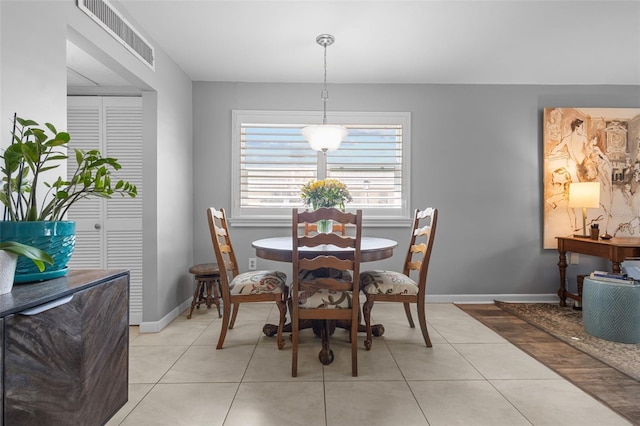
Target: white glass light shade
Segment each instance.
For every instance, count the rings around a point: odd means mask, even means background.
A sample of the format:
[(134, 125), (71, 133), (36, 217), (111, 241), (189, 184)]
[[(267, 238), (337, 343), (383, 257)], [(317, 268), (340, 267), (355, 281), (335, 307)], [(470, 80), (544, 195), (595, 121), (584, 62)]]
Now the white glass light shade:
[(569, 207), (580, 208), (598, 208), (600, 200), (600, 182), (578, 182), (574, 183), (571, 183), (569, 189)]
[(319, 151), (330, 151), (338, 149), (343, 139), (347, 137), (348, 131), (344, 126), (323, 124), (321, 125), (312, 125), (304, 127), (301, 131), (303, 135), (309, 143), (312, 149)]

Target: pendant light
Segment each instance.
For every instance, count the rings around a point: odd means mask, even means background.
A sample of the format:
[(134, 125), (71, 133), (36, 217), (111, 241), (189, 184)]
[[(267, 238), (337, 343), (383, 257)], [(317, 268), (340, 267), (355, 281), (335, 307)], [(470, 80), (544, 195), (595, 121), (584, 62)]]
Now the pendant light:
[(312, 149), (324, 152), (338, 149), (341, 142), (347, 136), (348, 132), (344, 126), (327, 124), (326, 103), (328, 98), (327, 81), (327, 46), (333, 44), (335, 39), (332, 35), (326, 34), (321, 34), (316, 38), (316, 42), (324, 48), (324, 82), (323, 89), (321, 93), (321, 98), (323, 101), (323, 120), (322, 125), (312, 125), (304, 127), (301, 131), (303, 135), (309, 143)]

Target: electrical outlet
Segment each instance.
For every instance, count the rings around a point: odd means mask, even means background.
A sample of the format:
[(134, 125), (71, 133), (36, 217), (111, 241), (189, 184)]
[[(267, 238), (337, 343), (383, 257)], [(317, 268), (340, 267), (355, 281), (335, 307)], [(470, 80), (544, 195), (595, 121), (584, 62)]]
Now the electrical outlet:
[(256, 270), (257, 264), (257, 259), (255, 258), (249, 258), (248, 261), (248, 270)]

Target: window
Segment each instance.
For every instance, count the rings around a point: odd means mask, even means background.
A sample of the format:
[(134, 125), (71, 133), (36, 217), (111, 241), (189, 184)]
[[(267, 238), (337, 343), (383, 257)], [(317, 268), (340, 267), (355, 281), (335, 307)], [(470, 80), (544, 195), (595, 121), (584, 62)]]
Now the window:
[(271, 218), (275, 222), (289, 223), (291, 208), (304, 206), (299, 198), (301, 186), (310, 180), (324, 176), (339, 179), (347, 185), (354, 200), (347, 206), (351, 209), (362, 208), (370, 224), (382, 220), (387, 227), (395, 221), (405, 224), (409, 216), (409, 204), (410, 113), (333, 113), (329, 122), (346, 126), (350, 132), (338, 150), (323, 154), (312, 150), (300, 131), (306, 124), (322, 122), (315, 112), (243, 111), (233, 111), (233, 140), (232, 221), (234, 225), (251, 224)]

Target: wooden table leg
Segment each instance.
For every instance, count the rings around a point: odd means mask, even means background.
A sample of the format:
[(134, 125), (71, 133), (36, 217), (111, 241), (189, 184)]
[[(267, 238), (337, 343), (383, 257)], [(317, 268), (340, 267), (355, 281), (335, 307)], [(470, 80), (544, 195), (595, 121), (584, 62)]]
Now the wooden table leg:
[(566, 270), (567, 266), (566, 251), (559, 251), (559, 260), (558, 264), (560, 276), (560, 286), (558, 290), (558, 295), (560, 299), (560, 306), (565, 307), (566, 305)]
[[(263, 327), (263, 334), (268, 337), (271, 337), (277, 334), (278, 325), (274, 324), (265, 324)], [(301, 320), (299, 330), (301, 330), (314, 327), (312, 320)], [(291, 323), (286, 323), (283, 327), (283, 333), (290, 332), (292, 331), (292, 327)]]
[(330, 347), (329, 338), (330, 333), (331, 335), (330, 325), (328, 320), (324, 320), (321, 329), (321, 334), (322, 348), (318, 355), (320, 362), (324, 365), (328, 365), (332, 363), (334, 359), (334, 354)]
[[(272, 324), (265, 324), (263, 327), (263, 334), (268, 337), (271, 337), (277, 334), (278, 325)], [(291, 332), (291, 324), (289, 323), (290, 324), (285, 324), (283, 328), (283, 332)]]
[[(263, 327), (263, 334), (268, 337), (271, 337), (277, 334), (277, 330), (278, 326), (274, 324), (265, 324)], [(383, 324), (373, 324), (372, 327), (372, 334), (377, 337), (379, 337), (383, 335), (385, 331)], [(336, 321), (336, 327), (345, 329), (350, 330), (350, 321)], [(300, 328), (300, 330), (313, 327), (312, 322), (302, 322)], [(364, 324), (359, 324), (358, 329), (358, 333), (366, 333), (366, 328)], [(291, 332), (291, 323), (286, 323), (283, 328), (283, 332)], [(314, 329), (314, 333), (319, 336), (321, 335)]]
[[(377, 337), (383, 336), (385, 330), (383, 324), (372, 324), (372, 334)], [(350, 321), (346, 320), (339, 320), (336, 325), (338, 327), (346, 330), (350, 330)], [(358, 328), (358, 333), (366, 333), (366, 327), (364, 323), (359, 323)]]

